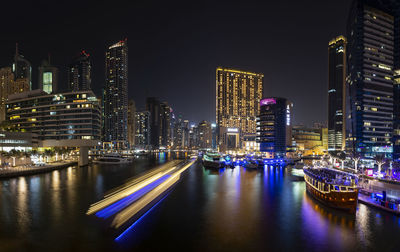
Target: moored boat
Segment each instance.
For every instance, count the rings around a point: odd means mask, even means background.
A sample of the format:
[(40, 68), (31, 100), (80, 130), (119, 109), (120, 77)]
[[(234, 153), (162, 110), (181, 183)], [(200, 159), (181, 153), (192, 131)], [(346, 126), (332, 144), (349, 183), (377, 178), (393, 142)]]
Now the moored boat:
[(222, 162), (224, 161), (222, 157), (217, 153), (205, 153), (204, 152), (202, 162), (203, 160), (203, 166), (206, 168), (215, 168), (213, 169), (221, 168), (223, 167)]
[(358, 194), (357, 179), (355, 175), (327, 168), (316, 168), (318, 169), (309, 168), (304, 170), (304, 179), (306, 183), (306, 191), (314, 197), (314, 198), (330, 207), (350, 211), (351, 213), (355, 213), (357, 205)]
[(244, 167), (247, 169), (256, 169), (258, 168), (258, 164), (257, 161), (250, 158), (247, 158), (244, 162)]
[(118, 153), (109, 153), (111, 154), (106, 154), (93, 161), (93, 163), (108, 164), (124, 164), (133, 162), (133, 157), (125, 157)]

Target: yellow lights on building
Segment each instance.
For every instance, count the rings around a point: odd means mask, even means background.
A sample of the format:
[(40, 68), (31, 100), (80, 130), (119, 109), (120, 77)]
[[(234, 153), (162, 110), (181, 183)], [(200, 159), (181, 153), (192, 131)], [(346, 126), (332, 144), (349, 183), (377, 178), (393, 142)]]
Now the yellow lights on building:
[(216, 70), (216, 119), (220, 130), (219, 133), (219, 141), (221, 144), (221, 130), (224, 128), (239, 128), (241, 135), (252, 134), (256, 134), (256, 117), (259, 113), (259, 103), (262, 97), (263, 85), (263, 74), (244, 71), (219, 67)]
[(10, 119), (11, 120), (19, 119), (21, 117), (18, 115), (14, 116), (11, 116)]
[(329, 46), (330, 46), (342, 41), (346, 43), (347, 41), (345, 37), (341, 35), (342, 36), (339, 36), (334, 39), (333, 39), (329, 42)]

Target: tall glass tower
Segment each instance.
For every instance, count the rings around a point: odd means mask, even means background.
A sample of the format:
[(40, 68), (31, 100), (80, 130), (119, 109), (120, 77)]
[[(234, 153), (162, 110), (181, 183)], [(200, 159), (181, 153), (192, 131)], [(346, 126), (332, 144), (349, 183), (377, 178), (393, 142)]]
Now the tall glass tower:
[(365, 157), (372, 157), (378, 154), (383, 154), (390, 157), (393, 151), (392, 140), (393, 133), (394, 99), (393, 78), (395, 58), (395, 25), (396, 14), (394, 6), (397, 1), (385, 0), (376, 1), (368, 0), (354, 0), (350, 10), (347, 27), (347, 33), (348, 45), (347, 49), (348, 69), (348, 74), (347, 83), (349, 95), (347, 125), (349, 147), (361, 153)]
[(337, 151), (344, 150), (345, 146), (345, 99), (346, 91), (345, 93), (346, 73), (346, 40), (342, 35), (329, 42), (328, 51), (328, 151)]
[(104, 103), (104, 133), (105, 141), (114, 143), (117, 148), (125, 148), (127, 145), (128, 99), (128, 51), (127, 38), (110, 46), (106, 52), (106, 77)]

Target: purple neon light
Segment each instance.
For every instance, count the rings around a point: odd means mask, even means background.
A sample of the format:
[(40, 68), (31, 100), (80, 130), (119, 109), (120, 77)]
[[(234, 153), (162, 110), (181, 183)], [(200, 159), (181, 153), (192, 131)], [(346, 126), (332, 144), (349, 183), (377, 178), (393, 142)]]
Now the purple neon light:
[(272, 98), (265, 98), (267, 99), (262, 99), (260, 102), (260, 106), (274, 104), (276, 104), (276, 99)]

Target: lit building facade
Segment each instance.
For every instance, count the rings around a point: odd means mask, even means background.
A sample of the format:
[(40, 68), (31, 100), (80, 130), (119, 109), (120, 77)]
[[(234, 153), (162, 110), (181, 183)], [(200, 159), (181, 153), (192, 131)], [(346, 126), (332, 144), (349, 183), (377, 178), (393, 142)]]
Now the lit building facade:
[(13, 89), (14, 83), (14, 75), (12, 72), (10, 67), (0, 68), (0, 122), (4, 121), (5, 120), (6, 110), (6, 103), (10, 94), (14, 93)]
[(28, 89), (23, 91), (27, 91), (32, 89), (32, 70), (31, 63), (27, 60), (25, 59), (23, 55), (19, 54), (18, 48), (18, 44), (16, 44), (16, 52), (14, 57), (14, 61), (12, 65), (12, 71), (14, 75), (14, 79), (17, 80), (19, 79), (24, 80), (25, 84), (23, 85), (27, 85)]
[(106, 52), (106, 79), (104, 101), (104, 122), (105, 142), (112, 142), (116, 148), (127, 148), (128, 114), (128, 51), (127, 40), (124, 40), (110, 46)]
[(73, 59), (69, 66), (68, 71), (68, 83), (69, 91), (91, 90), (91, 65), (90, 56), (86, 51), (82, 51), (78, 56)]
[(256, 140), (260, 145), (260, 151), (265, 153), (268, 158), (282, 158), (286, 157), (287, 150), (292, 146), (292, 110), (293, 104), (284, 98), (271, 97), (269, 98), (265, 98), (260, 101), (260, 113), (257, 119), (257, 133)]
[(203, 121), (198, 124), (198, 147), (202, 149), (211, 149), (212, 147), (212, 132), (211, 123), (206, 121)]
[(146, 110), (150, 112), (150, 144), (153, 148), (166, 147), (171, 146), (171, 131), (170, 127), (171, 127), (170, 123), (171, 109), (166, 102), (159, 102), (158, 98), (152, 97), (148, 97), (146, 101)]
[(135, 127), (136, 132), (135, 137), (135, 145), (138, 147), (144, 148), (148, 148), (150, 144), (150, 112), (146, 111), (140, 111), (135, 113), (135, 121), (136, 129)]
[(98, 100), (92, 91), (71, 92), (55, 94), (48, 94), (39, 89), (18, 94), (10, 95), (6, 106), (7, 110), (6, 117), (14, 130), (25, 132), (29, 132), (37, 134), (39, 140), (46, 141), (75, 140), (91, 140), (97, 142), (100, 138), (100, 105)]
[(346, 44), (346, 39), (342, 35), (329, 42), (328, 51), (328, 127), (329, 151), (340, 151), (345, 149), (345, 143), (346, 129), (345, 125), (346, 113), (345, 106), (346, 96)]
[(58, 92), (57, 91), (58, 85), (58, 69), (55, 67), (50, 65), (49, 61), (44, 60), (39, 68), (39, 89), (40, 89), (49, 94)]
[(231, 137), (226, 135), (230, 130), (232, 133), (232, 129), (237, 129), (239, 136), (238, 143), (234, 145), (230, 144), (229, 145), (237, 149), (241, 149), (241, 140), (244, 135), (256, 133), (256, 118), (259, 113), (259, 105), (263, 92), (263, 74), (248, 72), (237, 70), (218, 67), (216, 71), (216, 117), (218, 136), (218, 144), (221, 151), (228, 151), (228, 141), (230, 141)]
[(9, 95), (15, 94), (27, 91), (29, 90), (29, 84), (28, 79), (24, 78), (20, 78), (15, 80), (14, 73), (13, 73), (11, 68), (9, 67), (5, 67), (0, 69), (0, 122), (5, 120), (6, 118), (6, 104)]
[(397, 19), (395, 11), (398, 5), (397, 1), (386, 0), (382, 1), (362, 0), (354, 0), (351, 6), (347, 27), (347, 36), (348, 42), (347, 51), (348, 75), (347, 79), (348, 93), (348, 121), (346, 125), (348, 133), (347, 139), (349, 149), (355, 150), (365, 157), (372, 157), (378, 154), (384, 154), (389, 158), (393, 151), (392, 143), (394, 106), (393, 72), (397, 47), (395, 43), (395, 23)]
[(128, 103), (128, 138), (129, 148), (133, 148), (135, 146), (136, 126), (136, 108), (135, 103), (133, 99), (130, 99)]
[(293, 126), (292, 131), (293, 142), (295, 143), (296, 147), (297, 154), (301, 156), (305, 156), (322, 155), (326, 154), (328, 150), (328, 128), (308, 128), (300, 126)]

